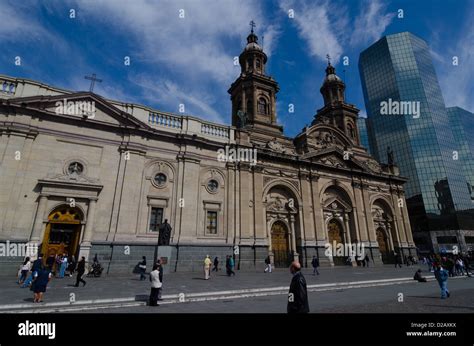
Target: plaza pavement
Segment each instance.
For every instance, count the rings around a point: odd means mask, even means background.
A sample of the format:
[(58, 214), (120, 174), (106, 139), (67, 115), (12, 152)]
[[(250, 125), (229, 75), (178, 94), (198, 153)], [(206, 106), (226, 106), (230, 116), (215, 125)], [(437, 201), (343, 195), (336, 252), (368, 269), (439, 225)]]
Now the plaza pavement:
[[(20, 288), (15, 282), (15, 278), (2, 278), (0, 286), (0, 313), (13, 312), (25, 312), (40, 311), (47, 312), (64, 311), (64, 308), (81, 310), (96, 309), (102, 306), (117, 307), (138, 306), (145, 305), (149, 292), (150, 285), (148, 279), (144, 281), (138, 281), (138, 275), (131, 275), (123, 277), (116, 277), (86, 278), (87, 286), (78, 288), (74, 287), (75, 277), (62, 279), (53, 278), (49, 285), (42, 304), (32, 304), (32, 292), (26, 288)], [(182, 272), (165, 274), (163, 282), (163, 292), (164, 304), (182, 302), (178, 299), (195, 302), (224, 299), (261, 297), (275, 295), (283, 295), (288, 292), (291, 275), (288, 269), (278, 269), (271, 273), (244, 271), (236, 271), (236, 276), (227, 277), (223, 271), (211, 272), (211, 280), (203, 280), (203, 273), (195, 272)], [(411, 279), (418, 268), (422, 269), (424, 275), (433, 280), (432, 273), (428, 273), (425, 265), (396, 268), (392, 265), (374, 267), (345, 267), (319, 268), (320, 276), (312, 276), (312, 269), (303, 268), (310, 292), (319, 291), (344, 290), (360, 287), (390, 286), (402, 284), (417, 284)], [(75, 299), (71, 304), (71, 297)]]

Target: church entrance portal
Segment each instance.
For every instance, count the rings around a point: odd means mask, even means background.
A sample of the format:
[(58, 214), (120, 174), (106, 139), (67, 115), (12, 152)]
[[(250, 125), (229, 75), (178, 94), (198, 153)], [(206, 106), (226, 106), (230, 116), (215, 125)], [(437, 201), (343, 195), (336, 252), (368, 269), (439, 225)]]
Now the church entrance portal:
[(77, 261), (78, 250), (79, 250), (78, 246), (80, 238), (82, 215), (81, 211), (77, 208), (73, 208), (65, 206), (57, 209), (50, 214), (48, 218), (49, 222), (46, 226), (45, 234), (43, 240), (41, 253), (43, 253), (45, 262), (48, 256), (66, 253), (69, 256), (75, 255)]
[[(341, 224), (337, 221), (333, 219), (328, 224), (328, 237), (331, 248), (334, 252), (334, 242), (336, 242), (336, 246), (339, 244), (345, 245), (344, 244), (343, 230)], [(333, 261), (334, 265), (345, 265), (346, 263), (345, 264), (346, 257), (344, 256), (337, 256), (333, 252)]]
[(288, 228), (284, 223), (280, 221), (276, 221), (272, 226), (271, 231), (272, 247), (272, 251), (274, 255), (274, 263), (275, 267), (288, 267), (290, 259), (289, 256), (289, 245)]

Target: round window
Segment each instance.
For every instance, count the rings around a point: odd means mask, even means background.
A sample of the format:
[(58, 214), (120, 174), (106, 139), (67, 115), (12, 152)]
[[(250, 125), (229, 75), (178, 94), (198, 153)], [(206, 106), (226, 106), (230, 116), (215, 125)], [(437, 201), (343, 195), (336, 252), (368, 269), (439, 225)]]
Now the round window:
[(69, 174), (75, 174), (79, 175), (84, 171), (84, 167), (81, 163), (77, 162), (74, 162), (70, 163), (67, 170)]
[(156, 184), (156, 185), (160, 186), (164, 186), (166, 184), (167, 180), (167, 179), (166, 175), (162, 173), (158, 173), (155, 177), (154, 180)]
[(208, 183), (208, 187), (209, 191), (213, 192), (217, 192), (219, 185), (217, 181), (213, 179), (210, 179)]

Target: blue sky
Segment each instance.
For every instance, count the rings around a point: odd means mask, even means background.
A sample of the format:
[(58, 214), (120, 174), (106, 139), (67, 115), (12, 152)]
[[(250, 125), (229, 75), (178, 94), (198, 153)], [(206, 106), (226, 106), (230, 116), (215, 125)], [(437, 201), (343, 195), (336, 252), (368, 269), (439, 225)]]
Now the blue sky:
[[(226, 124), (230, 124), (230, 100), (227, 91), (241, 69), (233, 64), (233, 58), (241, 53), (250, 29), (248, 22), (253, 19), (257, 23), (256, 32), (269, 57), (266, 71), (280, 83), (277, 104), (278, 118), (288, 136), (295, 136), (311, 119), (323, 102), (319, 91), (324, 75), (326, 53), (331, 55), (338, 73), (346, 82), (346, 99), (360, 108), (363, 116), (365, 111), (357, 63), (360, 52), (386, 34), (409, 31), (426, 40), (431, 48), (435, 66), (447, 106), (457, 105), (474, 112), (474, 63), (473, 59), (474, 35), (474, 2), (467, 0), (391, 0), (315, 0), (311, 1), (205, 0), (168, 1), (154, 0), (15, 1), (0, 1), (0, 41), (2, 49), (0, 56), (0, 74), (28, 78), (72, 90), (88, 90), (90, 84), (83, 76), (95, 73), (103, 80), (93, 91), (108, 98), (147, 105), (160, 110), (177, 113), (179, 104), (184, 103), (186, 114)], [(452, 56), (459, 56), (459, 66), (452, 66)], [(342, 66), (343, 56), (349, 57), (349, 66)], [(294, 104), (295, 113), (288, 113), (289, 103)], [(404, 11), (404, 19), (397, 18), (399, 8)], [(21, 57), (21, 67), (14, 64), (16, 56)], [(294, 19), (287, 16), (290, 9), (294, 9)], [(130, 66), (123, 64), (126, 56), (130, 57)], [(70, 18), (71, 9), (75, 9), (75, 18)], [(180, 18), (180, 9), (184, 10), (184, 18)]]

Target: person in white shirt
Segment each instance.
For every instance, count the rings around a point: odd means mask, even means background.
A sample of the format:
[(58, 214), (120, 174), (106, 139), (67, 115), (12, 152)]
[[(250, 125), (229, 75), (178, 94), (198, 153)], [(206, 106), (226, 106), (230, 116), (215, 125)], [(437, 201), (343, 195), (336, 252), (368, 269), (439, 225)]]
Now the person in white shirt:
[(157, 302), (159, 297), (160, 296), (161, 296), (162, 283), (160, 280), (160, 276), (159, 265), (154, 263), (153, 270), (150, 272), (149, 279), (151, 283), (151, 291), (149, 299), (149, 305), (152, 306), (158, 306)]
[(30, 260), (30, 257), (26, 257), (26, 258), (21, 267), (20, 268), (20, 275), (19, 279), (18, 284), (22, 284), (25, 281), (28, 274), (31, 269), (32, 264)]
[(207, 255), (205, 260), (204, 262), (204, 266), (205, 280), (208, 280), (210, 276), (210, 274), (211, 266), (212, 262), (209, 255)]

